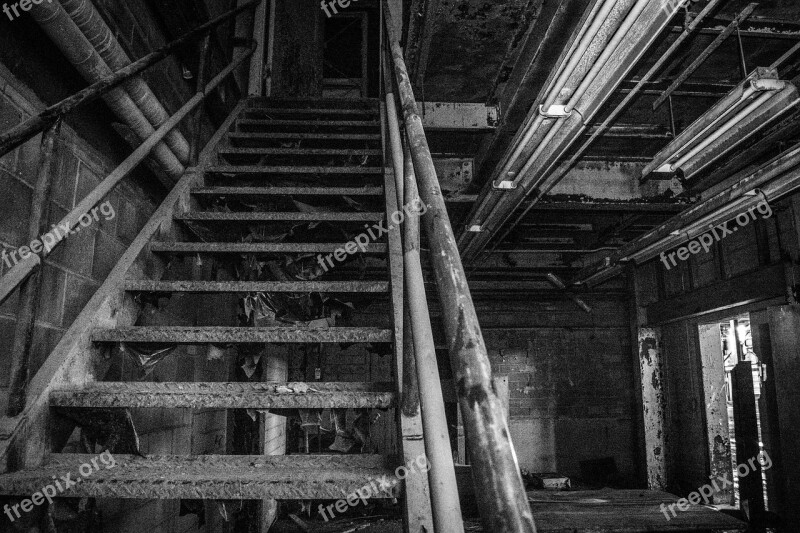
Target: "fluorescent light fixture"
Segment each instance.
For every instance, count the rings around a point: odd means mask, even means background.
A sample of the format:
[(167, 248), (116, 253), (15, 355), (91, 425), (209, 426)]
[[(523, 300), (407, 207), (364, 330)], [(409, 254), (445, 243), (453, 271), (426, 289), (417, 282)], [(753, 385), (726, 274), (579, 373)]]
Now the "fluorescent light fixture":
[(800, 103), (797, 89), (793, 84), (778, 79), (777, 70), (770, 68), (757, 68), (753, 73), (667, 145), (642, 172), (643, 180), (652, 174), (678, 175), (685, 179), (690, 178), (738, 147)]

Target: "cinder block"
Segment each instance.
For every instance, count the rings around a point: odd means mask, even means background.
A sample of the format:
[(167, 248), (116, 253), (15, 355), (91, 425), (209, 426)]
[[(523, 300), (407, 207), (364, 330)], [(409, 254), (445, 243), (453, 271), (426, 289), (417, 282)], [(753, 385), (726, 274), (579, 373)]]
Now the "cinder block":
[(102, 232), (98, 232), (95, 242), (95, 248), (93, 260), (92, 277), (96, 280), (102, 282), (112, 270), (126, 249), (117, 239), (108, 236)]
[(60, 340), (63, 335), (63, 330), (37, 326), (35, 327), (33, 341), (31, 349), (29, 370), (31, 377), (42, 366)]
[(60, 327), (62, 324), (64, 305), (64, 292), (66, 277), (65, 272), (51, 264), (45, 263), (42, 273), (42, 281), (40, 297), (38, 305), (37, 321), (45, 322), (54, 326)]
[(117, 212), (117, 236), (123, 243), (130, 244), (135, 238), (139, 231), (139, 224), (137, 211), (134, 204), (124, 197), (120, 197)]
[(78, 169), (78, 159), (72, 151), (70, 146), (62, 144), (58, 152), (60, 160), (59, 164), (58, 171), (54, 177), (52, 192), (52, 199), (61, 206), (66, 209), (71, 209), (75, 204), (75, 199)]
[[(14, 246), (29, 245), (28, 232), (28, 227), (31, 205), (32, 189), (14, 177), (9, 173), (0, 169), (0, 188), (5, 199), (3, 212), (0, 216), (0, 239)], [(20, 259), (17, 254), (16, 259)]]
[(77, 184), (75, 202), (77, 203), (84, 199), (87, 195), (99, 185), (101, 180), (99, 176), (85, 163), (83, 161), (79, 161), (77, 179)]
[(98, 224), (99, 230), (104, 232), (111, 236), (115, 236), (117, 231), (117, 223), (119, 214), (118, 210), (120, 201), (120, 195), (116, 192), (112, 192), (108, 195), (107, 195), (99, 205), (104, 205), (107, 203), (113, 208), (113, 218), (108, 218), (101, 213), (98, 214), (100, 219)]
[[(4, 94), (0, 94), (0, 131), (6, 131), (20, 123), (22, 115), (20, 111)], [(17, 150), (14, 150), (0, 158), (0, 168), (4, 168), (12, 172), (16, 167)]]
[(9, 379), (12, 351), (16, 321), (9, 318), (0, 318), (0, 388), (7, 388)]

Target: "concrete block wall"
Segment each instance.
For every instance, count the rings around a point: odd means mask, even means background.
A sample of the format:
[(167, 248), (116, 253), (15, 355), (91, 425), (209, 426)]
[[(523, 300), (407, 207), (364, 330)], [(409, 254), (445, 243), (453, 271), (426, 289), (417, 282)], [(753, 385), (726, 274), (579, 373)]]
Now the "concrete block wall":
[[(34, 335), (31, 373), (38, 369), (157, 207), (156, 202), (137, 186), (132, 175), (103, 200), (110, 202), (116, 215), (110, 220), (100, 220), (70, 236), (45, 260), (41, 301)], [(112, 160), (81, 139), (71, 128), (64, 126), (55, 151), (52, 169), (54, 177), (49, 216), (51, 224), (56, 223), (117, 166), (118, 162)], [(31, 200), (38, 162), (40, 137), (37, 137), (0, 159), (0, 188), (3, 192), (4, 207), (0, 212), (0, 247), (9, 253), (30, 242), (27, 234)], [(43, 104), (0, 64), (0, 130), (5, 130), (44, 108)], [(0, 402), (0, 407), (5, 411), (7, 383), (18, 301), (13, 295), (0, 309)], [(14, 263), (11, 259), (0, 262), (0, 276)]]
[(509, 377), (509, 426), (521, 467), (536, 472), (558, 472), (575, 478), (581, 475), (581, 461), (612, 458), (623, 481), (630, 484), (635, 476), (637, 457), (633, 443), (636, 420), (634, 401), (634, 370), (630, 340), (628, 304), (624, 298), (586, 296), (586, 301), (595, 310), (589, 315), (567, 299), (549, 301), (511, 300), (479, 300), (477, 309), (493, 372)]

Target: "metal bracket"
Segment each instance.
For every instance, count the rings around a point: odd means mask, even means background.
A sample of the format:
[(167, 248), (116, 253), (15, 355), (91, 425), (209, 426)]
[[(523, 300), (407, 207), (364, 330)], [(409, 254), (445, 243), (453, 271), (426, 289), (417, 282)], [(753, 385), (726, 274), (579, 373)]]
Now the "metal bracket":
[(492, 184), (493, 189), (498, 190), (514, 190), (519, 186), (515, 182), (508, 180), (502, 180), (500, 181), (493, 181)]
[(563, 118), (571, 116), (571, 111), (566, 113), (566, 105), (551, 105), (549, 109), (546, 112), (543, 105), (539, 105), (539, 114), (545, 117), (550, 118)]

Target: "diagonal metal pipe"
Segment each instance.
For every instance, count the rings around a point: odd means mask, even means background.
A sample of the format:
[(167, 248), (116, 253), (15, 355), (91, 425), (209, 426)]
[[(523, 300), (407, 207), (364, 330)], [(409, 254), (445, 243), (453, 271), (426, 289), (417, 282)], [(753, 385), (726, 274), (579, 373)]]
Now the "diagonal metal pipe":
[[(655, 40), (671, 18), (677, 7), (666, 8), (655, 0), (640, 0), (630, 5), (630, 11), (615, 11), (615, 18), (619, 23), (613, 34), (602, 35), (603, 49), (596, 48), (569, 79), (561, 94), (570, 100), (566, 105), (575, 112), (558, 119), (557, 123), (549, 128), (542, 142), (527, 148), (533, 152), (521, 164), (522, 168), (513, 174), (516, 188), (498, 191), (485, 187), (481, 199), (468, 218), (467, 228), (480, 225), (480, 233), (463, 233), (459, 243), (465, 261), (470, 262), (500, 230), (502, 226), (529, 195), (533, 195), (534, 202), (554, 186), (564, 174), (555, 171), (561, 159), (587, 128), (587, 124), (597, 113), (600, 107)], [(573, 99), (569, 96), (575, 83), (579, 85)], [(506, 161), (501, 168), (514, 169), (518, 161), (509, 166)], [(548, 81), (548, 87), (542, 94), (545, 99), (551, 85)], [(535, 105), (531, 113), (540, 113)], [(593, 83), (580, 83), (587, 78)], [(484, 215), (480, 220), (475, 214)], [(491, 201), (486, 195), (496, 198)]]
[[(113, 72), (117, 71), (131, 64), (131, 60), (96, 9), (91, 0), (60, 0), (60, 4)], [(139, 76), (126, 82), (123, 87), (154, 128), (158, 128), (170, 117), (164, 107), (145, 81)], [(184, 166), (189, 164), (190, 147), (188, 142), (178, 129), (170, 132), (164, 139), (167, 144)]]
[[(42, 2), (32, 5), (29, 13), (53, 42), (70, 62), (87, 81), (91, 83), (99, 81), (111, 75), (111, 70), (81, 31), (58, 2)], [(133, 130), (142, 141), (148, 139), (156, 131), (124, 89), (118, 87), (111, 90), (102, 98), (114, 113)], [(153, 149), (152, 157), (171, 179), (177, 179), (183, 174), (184, 168), (179, 159), (165, 143), (161, 142)]]

